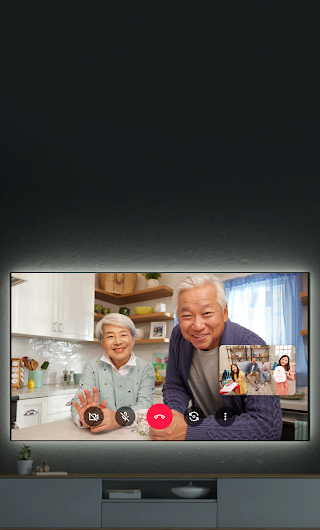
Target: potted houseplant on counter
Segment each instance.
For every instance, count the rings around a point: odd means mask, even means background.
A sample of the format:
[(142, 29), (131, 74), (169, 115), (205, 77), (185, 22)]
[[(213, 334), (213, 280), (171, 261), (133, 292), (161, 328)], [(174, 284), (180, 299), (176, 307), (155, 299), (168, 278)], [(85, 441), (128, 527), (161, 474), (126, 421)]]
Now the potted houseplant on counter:
[(19, 454), (19, 457), (17, 461), (18, 467), (18, 474), (21, 475), (30, 475), (32, 471), (32, 466), (33, 462), (32, 455), (36, 453), (31, 452), (30, 446), (23, 445), (23, 446)]
[(156, 287), (159, 285), (159, 281), (158, 278), (162, 276), (162, 273), (142, 273), (142, 275), (146, 278), (147, 282), (147, 287), (150, 288)]

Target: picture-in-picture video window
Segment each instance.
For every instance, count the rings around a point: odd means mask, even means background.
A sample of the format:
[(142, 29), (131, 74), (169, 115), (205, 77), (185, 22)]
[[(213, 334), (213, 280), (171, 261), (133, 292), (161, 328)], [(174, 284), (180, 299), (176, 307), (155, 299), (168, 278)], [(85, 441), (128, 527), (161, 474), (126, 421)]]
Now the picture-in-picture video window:
[(153, 442), (170, 440), (189, 441), (253, 441), (310, 440), (308, 393), (308, 273), (33, 273), (11, 273), (11, 440), (146, 441)]

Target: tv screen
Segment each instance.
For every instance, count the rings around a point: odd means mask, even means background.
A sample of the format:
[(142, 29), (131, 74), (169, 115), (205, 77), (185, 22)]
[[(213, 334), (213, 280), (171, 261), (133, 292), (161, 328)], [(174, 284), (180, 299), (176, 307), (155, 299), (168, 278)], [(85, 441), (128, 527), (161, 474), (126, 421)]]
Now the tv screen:
[(77, 441), (85, 443), (144, 442), (151, 444), (161, 441), (184, 442), (276, 442), (310, 440), (309, 401), (308, 340), (309, 306), (308, 302), (309, 274), (304, 272), (232, 273), (218, 272), (114, 273), (12, 272), (11, 277), (11, 361), (10, 365), (11, 419), (11, 441)]

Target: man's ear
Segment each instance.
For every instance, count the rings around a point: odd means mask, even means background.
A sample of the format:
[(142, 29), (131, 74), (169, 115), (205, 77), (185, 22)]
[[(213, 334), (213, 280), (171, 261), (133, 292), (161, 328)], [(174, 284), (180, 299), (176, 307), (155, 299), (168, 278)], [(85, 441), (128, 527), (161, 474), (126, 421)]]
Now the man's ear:
[(224, 312), (224, 321), (225, 323), (228, 319), (228, 306), (226, 305)]

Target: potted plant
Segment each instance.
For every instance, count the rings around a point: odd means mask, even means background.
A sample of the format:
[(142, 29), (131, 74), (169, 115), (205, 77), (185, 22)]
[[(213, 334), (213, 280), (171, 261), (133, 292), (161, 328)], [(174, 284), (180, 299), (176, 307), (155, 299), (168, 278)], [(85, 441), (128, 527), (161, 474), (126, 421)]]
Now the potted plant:
[(147, 287), (150, 288), (156, 287), (159, 285), (159, 281), (158, 278), (162, 276), (162, 273), (142, 273), (142, 275), (146, 278), (147, 282)]
[(36, 454), (31, 451), (30, 446), (23, 445), (23, 446), (19, 454), (19, 457), (17, 461), (18, 467), (18, 474), (21, 475), (30, 475), (32, 471), (33, 458), (32, 460), (31, 458), (33, 454)]

